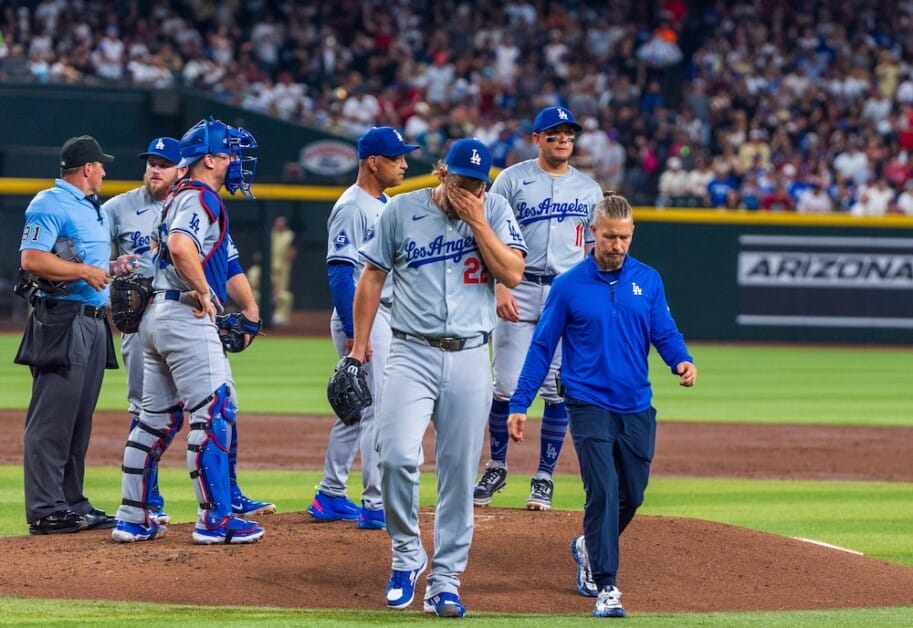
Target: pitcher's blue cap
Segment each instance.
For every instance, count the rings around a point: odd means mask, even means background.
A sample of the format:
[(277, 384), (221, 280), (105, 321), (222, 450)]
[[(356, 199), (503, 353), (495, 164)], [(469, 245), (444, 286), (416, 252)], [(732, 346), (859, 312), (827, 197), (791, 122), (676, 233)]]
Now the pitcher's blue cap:
[(491, 181), (489, 174), (492, 160), (491, 153), (485, 144), (476, 138), (458, 140), (451, 145), (445, 160), (447, 172), (467, 177), (481, 180), (487, 183)]
[(176, 165), (181, 162), (181, 145), (179, 140), (169, 137), (158, 137), (151, 141), (147, 150), (137, 156), (144, 160), (150, 156), (156, 156), (166, 160)]
[(389, 126), (372, 127), (358, 140), (357, 147), (359, 159), (365, 159), (371, 156), (398, 157), (418, 149), (419, 145), (406, 144), (400, 132)]
[(533, 133), (540, 133), (546, 130), (562, 125), (570, 125), (578, 132), (582, 131), (582, 126), (576, 122), (574, 116), (571, 111), (562, 107), (548, 107), (539, 112), (534, 121), (533, 128)]

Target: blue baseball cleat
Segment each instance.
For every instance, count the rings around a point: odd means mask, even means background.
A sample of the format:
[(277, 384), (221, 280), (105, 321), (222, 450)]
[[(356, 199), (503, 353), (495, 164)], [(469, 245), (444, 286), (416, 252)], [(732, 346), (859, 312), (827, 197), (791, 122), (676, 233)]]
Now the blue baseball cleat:
[(344, 496), (334, 497), (327, 495), (322, 491), (318, 491), (307, 510), (310, 515), (319, 521), (325, 522), (342, 520), (353, 521), (359, 519), (360, 508)]
[(149, 541), (164, 536), (167, 529), (165, 525), (161, 525), (155, 521), (151, 522), (149, 526), (144, 526), (143, 524), (118, 520), (112, 532), (112, 539), (118, 542), (125, 543), (145, 541)]
[(268, 502), (256, 500), (249, 498), (243, 494), (238, 486), (234, 485), (232, 488), (232, 495), (231, 499), (233, 515), (243, 517), (251, 517), (268, 514), (273, 514), (277, 511), (275, 504)]
[(386, 529), (384, 510), (370, 510), (363, 505), (359, 510), (357, 527), (361, 529), (379, 529), (381, 530)]
[(425, 569), (427, 565), (427, 558), (417, 569), (411, 570), (392, 570), (391, 577), (386, 588), (385, 597), (387, 607), (397, 609), (403, 609), (409, 606), (412, 602), (414, 598), (415, 586), (417, 578)]
[(210, 527), (204, 523), (198, 522), (193, 530), (192, 537), (193, 542), (197, 544), (231, 544), (252, 543), (258, 541), (264, 534), (264, 529), (257, 523), (232, 516), (228, 516), (217, 527)]
[(433, 614), (439, 617), (444, 617), (459, 618), (465, 616), (466, 610), (462, 603), (458, 594), (450, 592), (443, 592), (424, 600), (424, 612)]

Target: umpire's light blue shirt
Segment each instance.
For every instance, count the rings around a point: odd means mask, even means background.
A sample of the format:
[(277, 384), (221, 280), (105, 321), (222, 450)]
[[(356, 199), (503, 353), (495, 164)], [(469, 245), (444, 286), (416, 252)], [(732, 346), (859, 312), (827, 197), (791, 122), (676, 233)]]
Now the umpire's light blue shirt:
[(662, 281), (656, 270), (628, 255), (619, 273), (601, 272), (591, 253), (587, 258), (557, 278), (553, 284), (531, 342), (515, 392), (510, 401), (509, 411), (525, 413), (544, 379), (559, 338), (562, 342), (561, 380), (567, 396), (621, 414), (638, 413), (651, 407), (652, 392), (648, 376), (648, 354), (652, 343), (670, 369), (682, 361), (694, 362), (668, 308)]
[[(99, 267), (107, 272), (109, 268), (111, 244), (108, 216), (89, 201), (80, 189), (61, 179), (55, 179), (54, 187), (39, 192), (28, 205), (25, 214), (25, 226), (19, 251), (30, 249), (54, 253), (55, 243), (62, 239), (70, 239), (81, 262)], [(69, 293), (54, 298), (79, 301), (92, 306), (105, 306), (108, 300), (108, 288), (98, 291), (81, 279), (69, 282)]]

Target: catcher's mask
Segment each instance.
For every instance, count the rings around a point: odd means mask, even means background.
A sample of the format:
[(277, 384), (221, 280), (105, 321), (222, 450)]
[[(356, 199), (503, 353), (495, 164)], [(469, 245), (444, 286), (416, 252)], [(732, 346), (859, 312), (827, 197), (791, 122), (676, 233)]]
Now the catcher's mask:
[(240, 189), (245, 198), (254, 199), (250, 187), (253, 182), (258, 158), (244, 154), (244, 150), (252, 150), (258, 147), (256, 140), (250, 132), (240, 127), (234, 127), (211, 117), (201, 120), (187, 131), (181, 139), (182, 166), (189, 166), (208, 154), (228, 154), (231, 159), (225, 179), (225, 187), (232, 195)]

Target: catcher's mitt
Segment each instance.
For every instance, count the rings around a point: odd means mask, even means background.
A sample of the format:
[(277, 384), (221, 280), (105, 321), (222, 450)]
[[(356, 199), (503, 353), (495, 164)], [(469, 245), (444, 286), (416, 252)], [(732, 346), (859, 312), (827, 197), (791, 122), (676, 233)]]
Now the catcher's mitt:
[[(262, 321), (252, 321), (239, 312), (216, 316), (216, 323), (221, 342), (225, 351), (235, 353), (240, 352), (252, 344), (254, 337), (262, 334)], [(244, 334), (249, 334), (251, 338), (249, 343), (245, 345)]]
[(345, 425), (352, 425), (361, 420), (361, 411), (372, 404), (373, 398), (367, 383), (365, 371), (360, 361), (350, 357), (343, 357), (336, 366), (334, 373), (329, 380), (327, 390), (328, 401), (339, 418)]
[(113, 279), (110, 288), (111, 315), (114, 325), (121, 331), (125, 333), (134, 333), (138, 331), (141, 319), (152, 293), (152, 279), (145, 277), (118, 276)]

